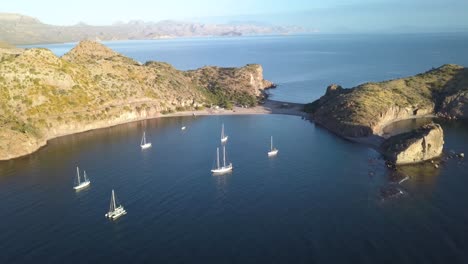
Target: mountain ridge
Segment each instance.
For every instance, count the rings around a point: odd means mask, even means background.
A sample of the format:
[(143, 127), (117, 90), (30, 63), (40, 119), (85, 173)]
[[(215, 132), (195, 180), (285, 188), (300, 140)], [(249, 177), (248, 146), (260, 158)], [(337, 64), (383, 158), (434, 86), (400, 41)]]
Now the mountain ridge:
[(19, 14), (11, 13), (0, 13), (0, 41), (4, 41), (16, 45), (23, 45), (53, 43), (76, 42), (83, 40), (108, 41), (118, 40), (155, 39), (185, 37), (233, 36), (252, 35), (285, 34), (301, 33), (306, 31), (303, 28), (295, 26), (281, 26), (250, 24), (208, 24), (196, 22), (188, 22), (169, 20), (165, 20), (157, 22), (148, 22), (137, 20), (133, 20), (126, 23), (116, 23), (109, 25), (100, 25), (102, 26), (89, 25), (83, 22), (74, 25), (66, 26), (62, 26), (46, 24), (35, 18)]

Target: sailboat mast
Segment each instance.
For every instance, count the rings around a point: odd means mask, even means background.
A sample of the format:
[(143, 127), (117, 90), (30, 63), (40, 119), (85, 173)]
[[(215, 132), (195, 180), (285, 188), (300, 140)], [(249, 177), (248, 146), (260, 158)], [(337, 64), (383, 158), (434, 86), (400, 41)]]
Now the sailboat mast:
[(273, 137), (271, 135), (271, 150), (273, 150)]
[(224, 139), (224, 124), (222, 124), (222, 130), (221, 135), (221, 139)]
[(84, 171), (84, 180), (86, 183), (87, 180), (86, 171)]
[(219, 153), (219, 148), (217, 148), (217, 168), (219, 169), (220, 168)]
[(78, 185), (80, 185), (80, 180), (79, 169), (77, 166), (77, 175)]
[(223, 165), (225, 168), (226, 164), (225, 149), (225, 146), (223, 146)]
[(146, 143), (146, 140), (145, 131), (143, 134), (143, 145), (147, 144)]
[(115, 195), (114, 190), (112, 190), (112, 198), (113, 208), (115, 211), (116, 206)]
[(112, 190), (111, 200), (110, 203), (109, 212), (113, 212), (114, 211), (113, 204), (114, 204), (113, 201), (114, 194), (114, 190)]

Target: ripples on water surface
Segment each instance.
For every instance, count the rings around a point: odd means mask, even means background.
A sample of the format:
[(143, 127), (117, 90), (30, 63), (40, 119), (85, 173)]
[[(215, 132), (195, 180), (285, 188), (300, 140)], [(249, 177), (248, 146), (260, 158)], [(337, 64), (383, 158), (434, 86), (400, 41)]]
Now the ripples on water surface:
[[(333, 135), (298, 117), (274, 115), (261, 116), (188, 117), (155, 119), (59, 138), (51, 141), (47, 147), (28, 157), (0, 163), (0, 206), (2, 214), (0, 230), (1, 263), (44, 261), (48, 263), (79, 262), (113, 262), (118, 263), (152, 261), (163, 263), (202, 262), (231, 263), (286, 263), (337, 262), (373, 263), (386, 261), (404, 263), (461, 263), (468, 259), (466, 254), (468, 247), (466, 222), (468, 218), (466, 163), (453, 158), (438, 170), (430, 166), (420, 165), (407, 168), (402, 172), (412, 178), (398, 186), (405, 194), (398, 197), (382, 197), (382, 189), (391, 186), (391, 178), (378, 154), (363, 146), (338, 139)], [(228, 154), (235, 167), (232, 174), (217, 177), (210, 174), (219, 140), (220, 127), (224, 121), (229, 137)], [(113, 223), (104, 218), (112, 187), (129, 213)], [(77, 193), (72, 189), (76, 165), (86, 170), (92, 182), (90, 188)], [(463, 137), (466, 149), (467, 129), (449, 123), (446, 127), (448, 148), (461, 148), (453, 139)], [(267, 158), (270, 135), (274, 135), (279, 154), (276, 158)], [(144, 129), (154, 147), (142, 152), (138, 144)], [(188, 127), (184, 132), (179, 129), (183, 125)]]

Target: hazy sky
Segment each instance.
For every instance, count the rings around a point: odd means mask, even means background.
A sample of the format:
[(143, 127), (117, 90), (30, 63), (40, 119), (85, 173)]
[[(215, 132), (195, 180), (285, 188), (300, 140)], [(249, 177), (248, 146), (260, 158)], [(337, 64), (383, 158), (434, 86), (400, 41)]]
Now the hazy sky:
[(455, 31), (468, 29), (468, 0), (319, 0), (197, 0), (193, 1), (173, 0), (92, 0), (4, 0), (0, 6), (0, 12), (10, 12), (19, 13), (35, 17), (48, 24), (63, 25), (69, 25), (83, 22), (94, 25), (100, 25), (111, 24), (117, 21), (141, 20), (150, 21), (158, 21), (167, 19), (206, 22), (254, 21), (258, 22), (282, 25), (298, 25), (319, 30), (323, 32), (352, 31), (360, 32), (384, 30), (403, 31), (407, 30), (422, 31)]

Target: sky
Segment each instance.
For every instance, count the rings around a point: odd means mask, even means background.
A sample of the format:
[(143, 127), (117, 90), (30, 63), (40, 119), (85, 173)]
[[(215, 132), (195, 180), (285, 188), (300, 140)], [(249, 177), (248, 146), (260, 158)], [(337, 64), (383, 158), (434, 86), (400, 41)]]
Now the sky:
[(92, 25), (108, 25), (118, 21), (125, 22), (132, 20), (156, 21), (167, 20), (176, 20), (209, 23), (229, 23), (235, 21), (246, 21), (277, 25), (295, 25), (324, 32), (424, 31), (422, 32), (468, 31), (468, 0), (327, 0), (197, 0), (193, 1), (173, 0), (57, 0), (5, 0), (0, 6), (0, 12), (18, 13), (35, 17), (47, 24), (60, 25), (72, 25), (81, 22)]

